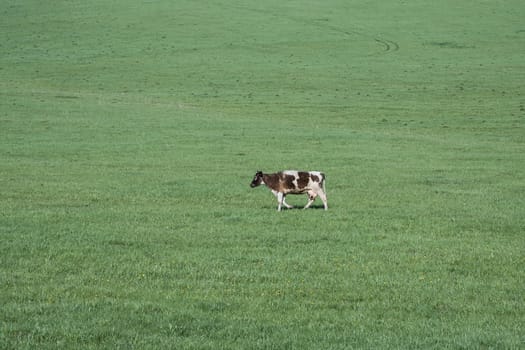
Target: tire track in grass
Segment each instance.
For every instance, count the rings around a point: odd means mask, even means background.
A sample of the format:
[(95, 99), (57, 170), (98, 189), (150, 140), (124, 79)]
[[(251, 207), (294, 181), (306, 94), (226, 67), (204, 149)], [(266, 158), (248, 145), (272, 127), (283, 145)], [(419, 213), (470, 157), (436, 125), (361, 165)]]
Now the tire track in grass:
[[(317, 27), (327, 29), (344, 34), (348, 36), (355, 35), (367, 38), (374, 41), (383, 46), (383, 52), (387, 53), (388, 52), (398, 51), (400, 47), (398, 43), (394, 41), (382, 38), (372, 33), (361, 30), (347, 30), (331, 25), (322, 23), (314, 20), (313, 24)], [(313, 23), (306, 20), (298, 19), (307, 24), (311, 24)]]
[[(299, 23), (310, 26), (314, 26), (321, 29), (333, 31), (349, 36), (360, 36), (375, 42), (383, 48), (380, 53), (391, 53), (399, 50), (400, 48), (399, 44), (392, 40), (387, 39), (364, 29), (346, 29), (323, 22), (328, 22), (328, 19), (309, 19), (296, 16), (282, 14), (278, 12), (274, 12), (264, 9), (257, 9), (245, 6), (232, 6), (235, 8), (246, 11), (265, 14), (274, 17), (287, 19)], [(378, 54), (378, 51), (367, 55), (370, 56)]]
[(390, 40), (387, 40), (378, 38), (374, 38), (375, 41), (381, 44), (385, 47), (384, 51), (386, 52), (393, 51), (397, 51), (399, 50), (399, 46), (398, 43)]

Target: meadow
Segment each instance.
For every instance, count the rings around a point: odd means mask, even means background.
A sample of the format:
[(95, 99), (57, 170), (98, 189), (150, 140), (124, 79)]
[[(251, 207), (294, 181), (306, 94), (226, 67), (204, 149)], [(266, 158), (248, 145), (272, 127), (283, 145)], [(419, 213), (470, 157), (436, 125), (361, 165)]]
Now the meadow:
[[(0, 345), (0, 349), (517, 349), (525, 347), (525, 2), (516, 0), (498, 1), (355, 1), (252, 1), (129, 0), (53, 1), (19, 0), (0, 3)], [(325, 212), (319, 198), (311, 209), (276, 210), (278, 204), (268, 189), (248, 187), (256, 170), (271, 172), (285, 169), (320, 170), (326, 173), (329, 210)], [(306, 204), (306, 195), (286, 198), (297, 207)]]

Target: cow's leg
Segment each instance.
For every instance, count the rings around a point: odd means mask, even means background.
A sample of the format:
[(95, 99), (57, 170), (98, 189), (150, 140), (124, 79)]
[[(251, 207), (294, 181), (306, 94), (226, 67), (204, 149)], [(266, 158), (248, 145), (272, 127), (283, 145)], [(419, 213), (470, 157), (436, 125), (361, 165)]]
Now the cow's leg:
[(286, 204), (285, 197), (283, 194), (283, 204), (286, 208), (291, 209), (293, 208), (293, 206), (288, 204), (287, 202)]
[(277, 192), (278, 208), (278, 209), (276, 210), (281, 211), (281, 208), (284, 201), (284, 194), (281, 192)]
[[(286, 207), (286, 208), (291, 209), (293, 208), (293, 206), (286, 203), (285, 199), (285, 195), (279, 192), (274, 190), (272, 190), (272, 192), (276, 197), (279, 203), (280, 203)], [(282, 202), (279, 196), (281, 194), (282, 194)], [(279, 208), (278, 210), (280, 210)]]
[(309, 208), (314, 201), (317, 196), (317, 195), (314, 191), (310, 191), (307, 193), (308, 201), (304, 208), (302, 209), (305, 209)]
[(328, 210), (327, 199), (327, 197), (323, 189), (319, 189), (318, 194), (322, 201), (323, 201), (324, 209), (327, 210)]

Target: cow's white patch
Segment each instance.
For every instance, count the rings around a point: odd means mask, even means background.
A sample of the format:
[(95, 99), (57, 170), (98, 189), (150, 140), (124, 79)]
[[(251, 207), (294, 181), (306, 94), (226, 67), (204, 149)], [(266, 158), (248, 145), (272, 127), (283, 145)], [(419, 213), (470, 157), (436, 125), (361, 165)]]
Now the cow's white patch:
[(295, 170), (285, 170), (287, 171), (283, 171), (283, 174), (287, 175), (291, 175), (297, 178), (299, 172)]

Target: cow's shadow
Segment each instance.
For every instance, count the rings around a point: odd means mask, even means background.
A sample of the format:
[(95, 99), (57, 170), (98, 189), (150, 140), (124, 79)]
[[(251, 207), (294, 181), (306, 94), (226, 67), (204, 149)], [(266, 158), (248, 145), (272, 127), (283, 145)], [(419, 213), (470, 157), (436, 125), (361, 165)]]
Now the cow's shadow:
[[(304, 206), (305, 205), (293, 205), (293, 207), (292, 208), (288, 208), (283, 205), (282, 207), (282, 211), (295, 211), (300, 210), (298, 211), (305, 210), (305, 211), (312, 210), (324, 210), (324, 205), (322, 204), (312, 204), (310, 207), (305, 209)], [(277, 206), (272, 206), (271, 209), (272, 207), (275, 211), (277, 208)], [(269, 207), (271, 206), (266, 206), (266, 208), (271, 208)]]

